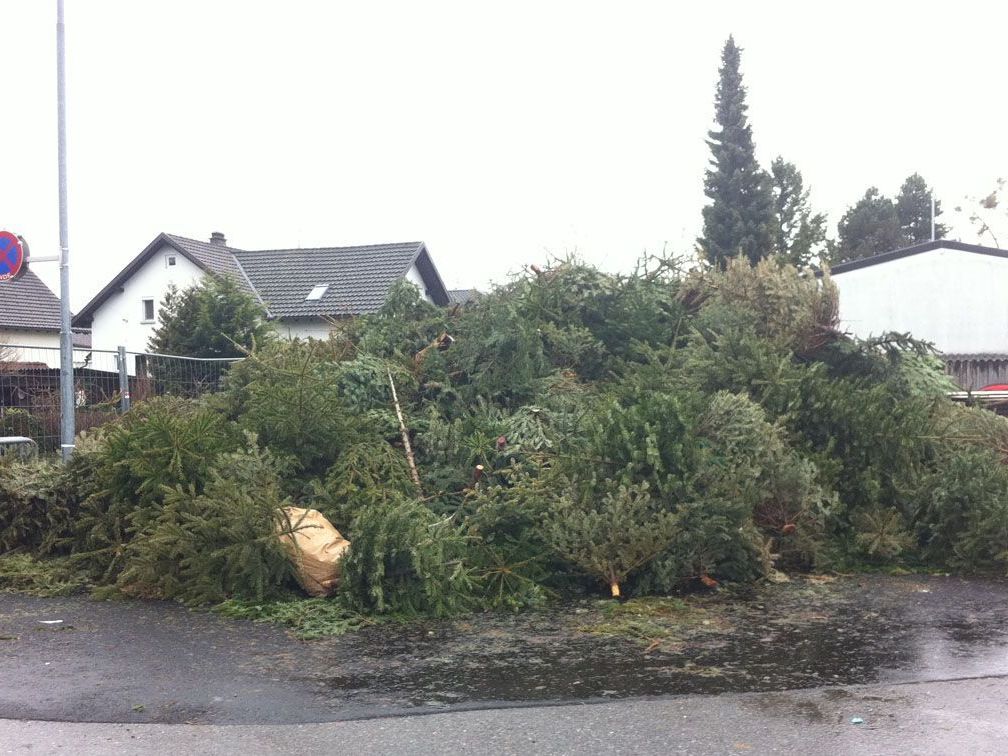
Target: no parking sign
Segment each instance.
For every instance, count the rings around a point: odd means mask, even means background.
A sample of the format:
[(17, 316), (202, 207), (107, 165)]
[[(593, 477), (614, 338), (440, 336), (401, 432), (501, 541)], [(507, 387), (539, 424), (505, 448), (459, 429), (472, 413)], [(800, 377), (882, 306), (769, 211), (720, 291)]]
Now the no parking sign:
[(20, 277), (27, 270), (28, 254), (27, 246), (19, 236), (7, 231), (0, 231), (0, 282), (14, 280)]

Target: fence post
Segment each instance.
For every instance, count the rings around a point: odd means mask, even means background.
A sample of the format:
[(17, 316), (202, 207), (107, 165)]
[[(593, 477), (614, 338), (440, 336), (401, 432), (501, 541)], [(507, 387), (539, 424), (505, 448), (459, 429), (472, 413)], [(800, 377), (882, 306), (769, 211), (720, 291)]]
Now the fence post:
[(117, 356), (120, 396), (121, 396), (120, 407), (122, 413), (128, 412), (130, 408), (130, 401), (129, 380), (126, 361), (126, 350), (124, 346), (119, 346)]

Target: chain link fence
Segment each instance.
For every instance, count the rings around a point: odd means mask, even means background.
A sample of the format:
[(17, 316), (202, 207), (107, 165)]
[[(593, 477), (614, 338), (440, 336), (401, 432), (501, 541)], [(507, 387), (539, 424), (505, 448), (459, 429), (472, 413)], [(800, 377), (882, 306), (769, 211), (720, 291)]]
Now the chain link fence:
[[(99, 426), (112, 420), (134, 403), (156, 396), (167, 395), (194, 398), (219, 390), (228, 369), (238, 359), (201, 359), (158, 354), (73, 347), (73, 372), (76, 428), (78, 432)], [(58, 452), (60, 441), (60, 351), (57, 347), (0, 344), (0, 437), (21, 436), (33, 439), (42, 453)]]

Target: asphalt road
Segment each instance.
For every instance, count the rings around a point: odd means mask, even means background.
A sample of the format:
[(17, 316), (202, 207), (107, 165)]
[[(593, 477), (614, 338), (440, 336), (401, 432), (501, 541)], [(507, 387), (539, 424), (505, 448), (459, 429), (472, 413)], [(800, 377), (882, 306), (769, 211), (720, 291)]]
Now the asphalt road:
[(595, 636), (571, 626), (597, 610), (579, 606), (562, 611), (384, 628), (323, 641), (298, 642), (278, 627), (226, 619), (161, 602), (95, 602), (82, 597), (47, 599), (0, 593), (0, 753), (133, 754), (216, 753), (583, 753), (1008, 754), (1008, 582), (911, 576), (903, 578), (858, 578), (823, 589), (801, 583), (746, 602), (701, 602), (690, 610), (695, 631), (652, 653), (634, 641)]
[[(300, 725), (201, 725), (101, 724), (0, 720), (0, 754), (72, 753), (76, 755), (196, 753), (201, 754), (355, 753), (437, 754), (767, 754), (1004, 754), (1008, 749), (1008, 678), (996, 677), (766, 693), (676, 696), (657, 700), (631, 700), (600, 704), (498, 709)], [(864, 723), (851, 723), (858, 716)]]

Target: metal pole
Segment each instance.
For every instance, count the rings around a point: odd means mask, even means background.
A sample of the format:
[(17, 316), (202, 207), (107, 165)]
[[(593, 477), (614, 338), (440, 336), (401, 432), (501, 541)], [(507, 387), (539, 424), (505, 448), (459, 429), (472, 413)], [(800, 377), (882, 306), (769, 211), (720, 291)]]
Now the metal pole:
[(57, 53), (58, 156), (59, 188), (60, 264), (61, 336), (61, 362), (60, 375), (61, 397), (61, 450), (63, 459), (68, 461), (74, 449), (75, 425), (75, 401), (73, 381), (73, 351), (70, 314), (69, 291), (69, 254), (67, 213), (66, 140), (65, 32), (64, 25), (64, 0), (57, 0), (57, 23), (56, 27)]
[(930, 196), (931, 222), (931, 236), (930, 234), (931, 241), (935, 241), (935, 202), (933, 194), (933, 190)]
[(126, 350), (125, 346), (118, 346), (117, 362), (118, 366), (120, 397), (121, 395), (120, 406), (121, 412), (125, 414), (130, 408), (130, 394), (126, 358)]

